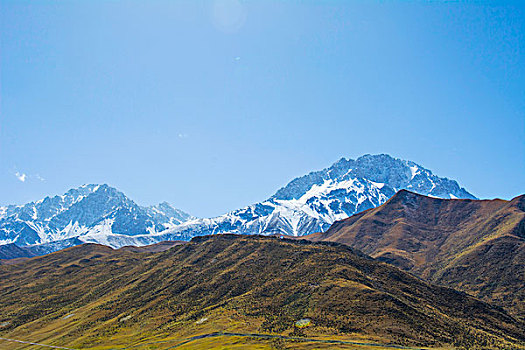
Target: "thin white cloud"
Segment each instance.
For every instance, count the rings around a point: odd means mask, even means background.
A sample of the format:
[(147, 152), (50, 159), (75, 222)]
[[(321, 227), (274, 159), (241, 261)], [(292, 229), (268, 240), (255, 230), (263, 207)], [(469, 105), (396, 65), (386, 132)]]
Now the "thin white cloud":
[(183, 133), (179, 133), (178, 136), (180, 138), (186, 138), (189, 136), (187, 134)]
[(16, 172), (15, 175), (19, 181), (24, 182), (25, 182), (27, 175), (24, 173)]
[(45, 178), (44, 178), (38, 174), (36, 174), (35, 177), (36, 178), (42, 182), (46, 181), (45, 180)]

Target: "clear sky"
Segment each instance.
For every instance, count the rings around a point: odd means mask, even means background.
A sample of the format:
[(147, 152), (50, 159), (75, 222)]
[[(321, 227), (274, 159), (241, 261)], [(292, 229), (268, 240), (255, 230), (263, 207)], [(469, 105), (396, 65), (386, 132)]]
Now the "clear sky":
[(525, 8), (522, 2), (350, 1), (1, 1), (0, 205), (22, 203), (57, 194), (86, 183), (108, 183), (144, 206), (165, 200), (196, 216), (214, 216), (267, 198), (293, 178), (330, 165), (341, 157), (354, 158), (367, 153), (384, 153), (414, 161), (440, 175), (453, 178), (479, 198), (510, 198), (525, 192)]

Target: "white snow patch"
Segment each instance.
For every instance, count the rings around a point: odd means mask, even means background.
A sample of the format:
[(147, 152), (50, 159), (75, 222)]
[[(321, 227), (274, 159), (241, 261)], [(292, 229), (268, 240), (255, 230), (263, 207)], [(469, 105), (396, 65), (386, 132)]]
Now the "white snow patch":
[(414, 177), (420, 173), (419, 169), (420, 168), (415, 165), (411, 166), (410, 165), (411, 175), (411, 180), (415, 178)]
[(382, 189), (383, 188), (385, 184), (383, 183), (377, 183), (372, 181), (368, 181), (370, 182), (375, 186), (380, 189)]

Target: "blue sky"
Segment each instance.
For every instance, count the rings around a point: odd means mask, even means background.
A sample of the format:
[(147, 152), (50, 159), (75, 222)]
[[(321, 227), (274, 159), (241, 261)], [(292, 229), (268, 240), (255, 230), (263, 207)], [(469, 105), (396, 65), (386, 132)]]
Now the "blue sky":
[(197, 216), (213, 216), (265, 199), (294, 177), (329, 166), (341, 157), (354, 158), (367, 153), (385, 153), (419, 163), (440, 176), (452, 178), (480, 198), (508, 198), (525, 193), (525, 7), (518, 2), (360, 1), (230, 1), (1, 1), (0, 174), (0, 205), (25, 203), (87, 183), (107, 183), (118, 188), (142, 205), (166, 201)]

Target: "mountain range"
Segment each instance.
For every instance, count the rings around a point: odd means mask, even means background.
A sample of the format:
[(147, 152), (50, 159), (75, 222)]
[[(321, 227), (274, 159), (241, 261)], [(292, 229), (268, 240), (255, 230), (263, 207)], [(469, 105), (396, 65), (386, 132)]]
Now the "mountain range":
[(0, 260), (0, 284), (0, 346), (9, 338), (15, 349), (17, 339), (64, 347), (101, 349), (138, 347), (219, 348), (251, 347), (265, 349), (393, 348), (420, 347), (474, 349), (525, 349), (525, 195), (508, 200), (478, 200), (452, 180), (440, 178), (415, 163), (381, 155), (367, 155), (354, 160), (342, 159), (328, 168), (295, 179), (267, 200), (212, 219), (195, 218), (165, 203), (150, 207), (139, 206), (119, 191), (107, 185), (86, 185), (57, 196), (20, 206), (0, 208)]
[(172, 207), (166, 202), (154, 206), (144, 207), (138, 205), (119, 191), (107, 185), (95, 185), (91, 184), (72, 189), (63, 195), (46, 198), (20, 206), (12, 205), (0, 208), (0, 243), (15, 244), (19, 246), (42, 245), (50, 251), (81, 243), (78, 238), (88, 236), (95, 240), (103, 242), (105, 237), (113, 235), (121, 236), (122, 245), (126, 244), (125, 237), (132, 237), (136, 235), (146, 235), (158, 233), (193, 218), (186, 213)]
[(198, 235), (219, 233), (260, 234), (279, 234), (293, 236), (300, 236), (328, 229), (332, 223), (367, 209), (379, 206), (401, 189), (406, 189), (426, 195), (444, 198), (476, 198), (452, 180), (435, 176), (432, 172), (410, 161), (400, 160), (384, 154), (378, 155), (365, 155), (355, 160), (343, 158), (328, 168), (294, 179), (267, 200), (226, 214), (215, 218), (190, 220), (165, 231), (181, 239), (188, 239)]
[(431, 196), (445, 198), (475, 198), (455, 181), (439, 177), (414, 162), (397, 159), (385, 154), (362, 156), (355, 160), (343, 158), (328, 168), (294, 179), (268, 199), (214, 218), (195, 218), (165, 203), (149, 207), (141, 207), (119, 191), (107, 185), (85, 185), (59, 196), (50, 197), (20, 206), (0, 207), (0, 244), (13, 244), (18, 247), (29, 246), (25, 251), (25, 256), (39, 255), (43, 252), (50, 252), (84, 242), (101, 243), (115, 248), (127, 245), (146, 245), (168, 240), (189, 240), (193, 237), (210, 234), (227, 233), (301, 236), (328, 229), (332, 223), (384, 203), (398, 191), (404, 189)]

